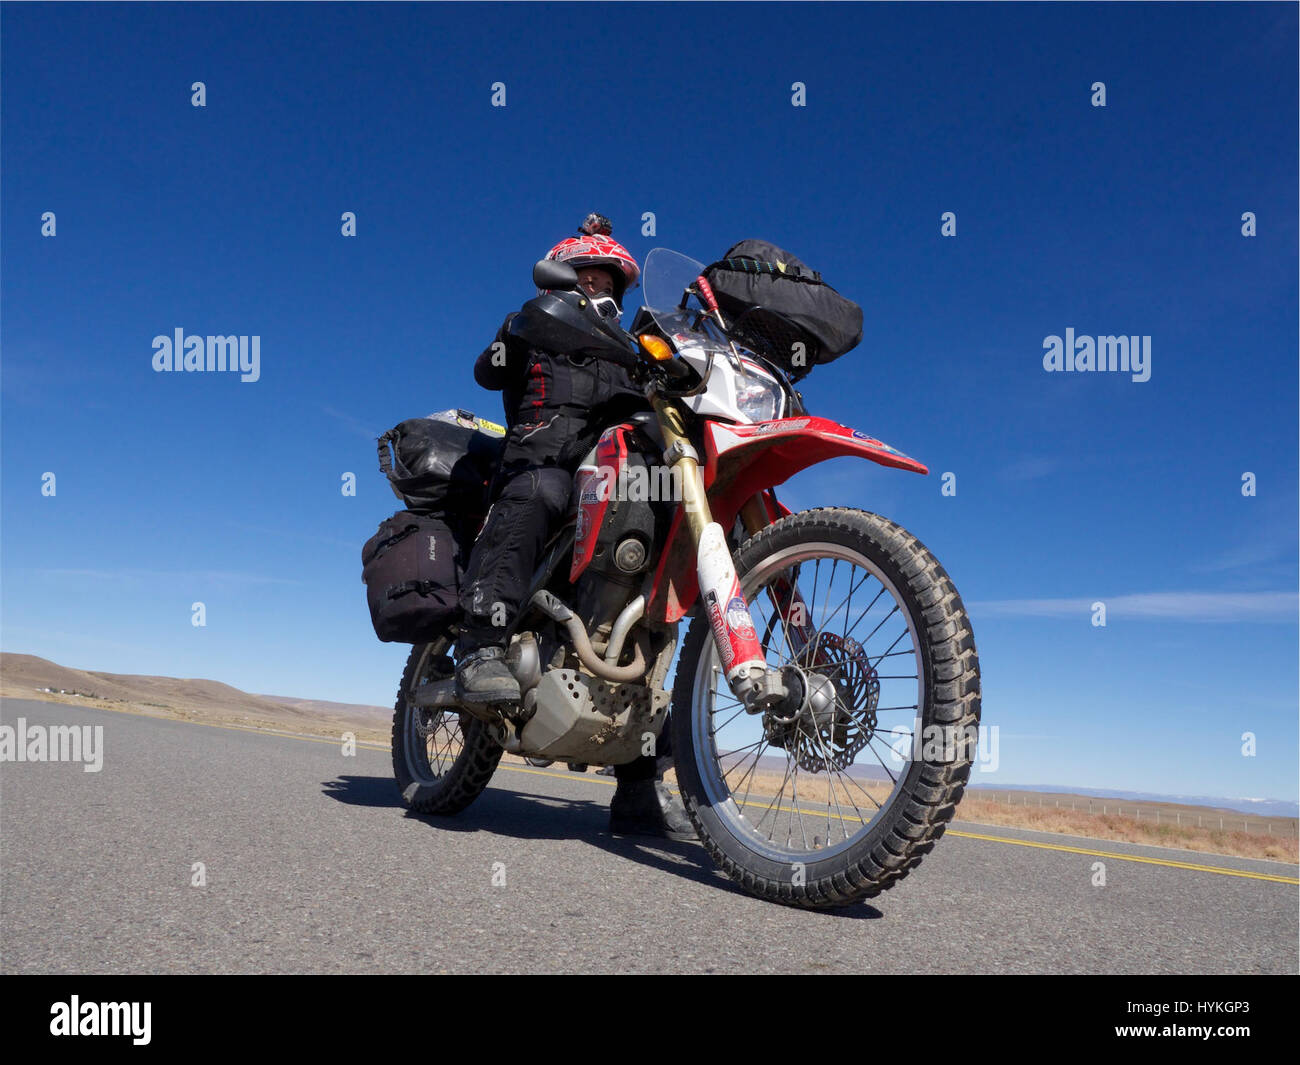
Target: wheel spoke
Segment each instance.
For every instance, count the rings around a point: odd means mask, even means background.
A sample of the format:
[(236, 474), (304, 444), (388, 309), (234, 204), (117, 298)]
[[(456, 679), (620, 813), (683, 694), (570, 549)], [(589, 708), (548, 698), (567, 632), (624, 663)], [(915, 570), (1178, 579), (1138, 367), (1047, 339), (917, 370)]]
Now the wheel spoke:
[(897, 786), (897, 780), (886, 765), (876, 750), (872, 741), (868, 741), (867, 747), (871, 750), (891, 781), (893, 785)]
[[(759, 820), (755, 827), (759, 828), (772, 808), (784, 795), (785, 783), (789, 779), (791, 761), (787, 759), (786, 770), (781, 785), (773, 799), (764, 812), (763, 816)], [(768, 839), (771, 840), (771, 834), (769, 831)]]
[(787, 845), (792, 835), (795, 818), (797, 816), (802, 840), (805, 850), (809, 850), (803, 823), (802, 815), (798, 803), (797, 789), (799, 765), (795, 759), (792, 780), (792, 796), (791, 805), (792, 815), (788, 817), (789, 825), (787, 839)]
[[(756, 753), (755, 751), (753, 764), (750, 768), (737, 784), (735, 788), (730, 789), (734, 796), (734, 792), (744, 785), (757, 767), (761, 759), (762, 751), (766, 749), (768, 744), (764, 737), (763, 744)], [(745, 798), (747, 800), (749, 796), (749, 789), (746, 789)], [(752, 782), (750, 786), (752, 789)]]
[[(815, 631), (812, 643), (815, 646), (820, 643), (821, 636), (831, 618), (838, 614), (841, 608), (845, 606), (847, 602), (851, 599), (855, 587), (851, 585), (849, 593), (834, 610), (823, 619), (823, 624)], [(867, 572), (857, 586), (858, 588), (869, 579), (871, 575)], [(882, 585), (881, 592), (877, 594), (876, 598), (872, 600), (872, 604), (869, 604), (867, 608), (868, 612), (873, 604), (885, 590)]]
[[(829, 846), (830, 828), (830, 811), (833, 804), (842, 829), (847, 839), (847, 830), (844, 826), (845, 821), (842, 810), (835, 795), (833, 774), (828, 771), (826, 779), (829, 801), (827, 805), (827, 842)], [(830, 753), (823, 742), (819, 732), (815, 737), (825, 762), (830, 765)], [(859, 819), (862, 820), (861, 814), (859, 810)]]

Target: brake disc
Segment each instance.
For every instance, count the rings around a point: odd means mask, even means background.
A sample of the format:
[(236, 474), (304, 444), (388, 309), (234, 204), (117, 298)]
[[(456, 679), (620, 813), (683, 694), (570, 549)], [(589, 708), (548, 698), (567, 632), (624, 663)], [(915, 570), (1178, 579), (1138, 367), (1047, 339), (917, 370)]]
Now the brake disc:
[(426, 740), (439, 729), (444, 711), (421, 707), (416, 709), (413, 723), (417, 733), (422, 740)]
[(874, 735), (880, 691), (879, 679), (864, 650), (856, 640), (833, 633), (822, 633), (802, 657), (809, 664), (802, 667), (810, 688), (804, 708), (795, 721), (786, 726), (780, 745), (791, 753), (800, 767), (810, 772), (846, 769)]

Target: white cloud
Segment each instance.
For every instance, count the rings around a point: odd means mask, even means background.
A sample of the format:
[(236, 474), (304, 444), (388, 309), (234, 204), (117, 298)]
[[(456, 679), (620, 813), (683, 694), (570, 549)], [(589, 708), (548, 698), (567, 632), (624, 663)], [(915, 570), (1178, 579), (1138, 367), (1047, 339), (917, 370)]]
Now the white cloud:
[(1052, 598), (968, 602), (967, 608), (973, 614), (1027, 617), (1083, 618), (1089, 617), (1094, 602), (1104, 602), (1108, 618), (1144, 618), (1196, 622), (1247, 621), (1296, 621), (1299, 601), (1295, 592), (1252, 592), (1230, 593), (1184, 591), (1113, 596), (1098, 595), (1088, 598)]
[(213, 570), (179, 571), (160, 571), (125, 568), (117, 570), (71, 569), (48, 568), (44, 569), (20, 570), (14, 572), (28, 572), (46, 577), (69, 577), (93, 580), (119, 580), (161, 582), (171, 580), (184, 580), (188, 582), (210, 582), (220, 584), (249, 585), (299, 585), (306, 582), (299, 580), (246, 572)]

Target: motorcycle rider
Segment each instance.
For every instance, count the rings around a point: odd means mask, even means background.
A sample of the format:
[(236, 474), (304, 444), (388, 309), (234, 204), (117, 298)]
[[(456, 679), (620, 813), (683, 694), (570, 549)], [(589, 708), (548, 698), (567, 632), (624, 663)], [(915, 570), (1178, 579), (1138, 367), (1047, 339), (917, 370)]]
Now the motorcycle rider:
[[(520, 687), (504, 662), (507, 626), (517, 616), (546, 540), (567, 513), (575, 469), (606, 427), (646, 404), (643, 392), (635, 387), (622, 368), (607, 361), (533, 348), (510, 334), (511, 314), (475, 364), (475, 380), (483, 387), (502, 392), (508, 431), (500, 465), (491, 490), (492, 506), (472, 550), (460, 595), (463, 618), (458, 644), (457, 693), (463, 701), (487, 704), (520, 700)], [(609, 219), (594, 213), (585, 219), (577, 235), (555, 245), (545, 258), (569, 263), (577, 271), (579, 283), (601, 315), (618, 317), (625, 291), (637, 283), (640, 270), (635, 258), (613, 238)], [(615, 770), (618, 786), (611, 802), (611, 830), (620, 834), (646, 834), (686, 840), (697, 838), (680, 802), (666, 789), (656, 757), (644, 756)], [(665, 724), (660, 745), (666, 744), (668, 731)]]

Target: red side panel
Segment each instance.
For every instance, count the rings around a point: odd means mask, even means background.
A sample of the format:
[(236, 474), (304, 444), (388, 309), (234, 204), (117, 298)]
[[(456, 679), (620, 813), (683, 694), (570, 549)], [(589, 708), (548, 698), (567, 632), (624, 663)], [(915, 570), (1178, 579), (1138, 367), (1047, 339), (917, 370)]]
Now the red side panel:
[[(819, 462), (843, 455), (856, 455), (882, 465), (923, 474), (930, 472), (924, 465), (875, 438), (825, 418), (803, 416), (747, 425), (705, 423), (703, 477), (714, 521), (729, 530), (746, 499), (784, 482), (792, 475)], [(695, 567), (688, 535), (682, 532), (683, 516), (680, 508), (674, 515), (667, 542), (656, 572), (653, 597), (646, 614), (655, 621), (674, 622), (692, 610), (699, 593)], [(775, 507), (788, 514), (773, 498), (764, 501), (771, 516)]]
[(628, 423), (605, 430), (596, 447), (596, 467), (580, 466), (575, 478), (578, 500), (573, 555), (569, 580), (574, 582), (591, 561), (609, 502), (627, 456), (626, 434), (633, 428)]

